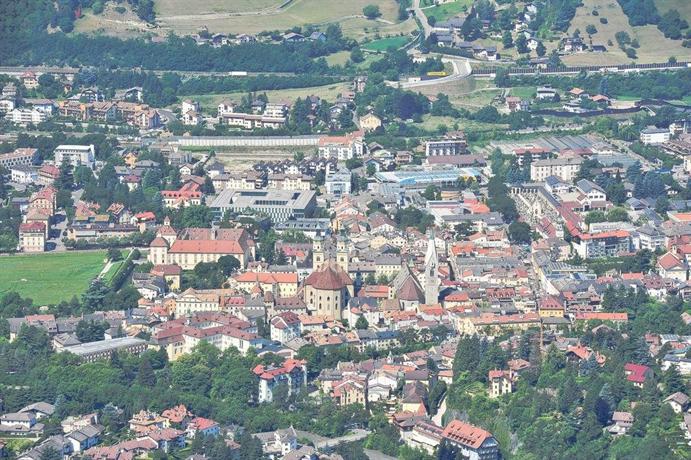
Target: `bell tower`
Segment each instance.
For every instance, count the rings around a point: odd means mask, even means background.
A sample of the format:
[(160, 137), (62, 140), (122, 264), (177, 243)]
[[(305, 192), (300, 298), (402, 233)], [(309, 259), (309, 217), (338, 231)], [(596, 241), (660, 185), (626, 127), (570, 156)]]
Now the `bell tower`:
[(316, 236), (313, 240), (312, 254), (313, 266), (313, 270), (317, 270), (319, 268), (323, 265), (325, 260), (324, 249), (324, 244), (322, 236)]
[(345, 237), (339, 237), (337, 241), (337, 263), (340, 268), (347, 273), (349, 269), (349, 254), (347, 240)]

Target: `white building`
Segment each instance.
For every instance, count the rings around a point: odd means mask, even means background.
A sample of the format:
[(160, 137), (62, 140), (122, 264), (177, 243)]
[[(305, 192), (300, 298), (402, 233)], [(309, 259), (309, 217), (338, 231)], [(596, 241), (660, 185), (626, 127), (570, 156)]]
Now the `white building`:
[(286, 117), (288, 113), (288, 109), (289, 109), (287, 105), (283, 103), (267, 103), (264, 109), (263, 114), (265, 116), (275, 118), (281, 118)]
[(641, 131), (640, 135), (640, 139), (643, 144), (660, 144), (669, 141), (671, 138), (671, 134), (669, 130), (665, 129), (657, 128), (653, 126), (649, 126)]
[(201, 112), (201, 108), (199, 102), (190, 100), (183, 100), (182, 102), (181, 109), (181, 113), (184, 114), (190, 111), (197, 112)]
[(280, 366), (271, 366), (258, 365), (253, 369), (253, 373), (259, 377), (258, 400), (259, 403), (268, 402), (272, 402), (273, 398), (273, 389), (277, 386), (283, 384), (287, 385), (288, 395), (298, 393), (301, 387), (306, 386), (307, 382), (307, 375), (306, 362), (301, 360), (292, 359), (288, 359)]
[(18, 165), (14, 166), (10, 169), (11, 175), (11, 181), (15, 183), (22, 184), (30, 184), (36, 182), (38, 178), (38, 174), (36, 169), (26, 165)]
[(327, 194), (330, 194), (338, 196), (346, 195), (351, 193), (351, 177), (352, 175), (350, 171), (346, 169), (340, 169), (336, 171), (329, 171), (325, 179), (325, 186)]
[(364, 152), (364, 145), (361, 133), (356, 132), (343, 136), (326, 136), (319, 139), (319, 156), (325, 158), (335, 158), (340, 161), (344, 161), (356, 157), (362, 156)]
[(74, 167), (81, 165), (83, 165), (93, 169), (95, 158), (95, 149), (93, 144), (89, 145), (61, 145), (56, 148), (54, 152), (55, 158), (55, 163), (60, 166), (63, 162), (67, 161)]
[(16, 108), (10, 111), (6, 114), (5, 118), (15, 124), (23, 125), (32, 124), (37, 124), (46, 121), (47, 117), (46, 113), (35, 109), (20, 108)]
[(550, 176), (555, 176), (567, 182), (572, 182), (579, 172), (583, 160), (578, 157), (570, 157), (566, 158), (562, 158), (539, 160), (531, 163), (530, 178), (534, 181), (541, 182)]

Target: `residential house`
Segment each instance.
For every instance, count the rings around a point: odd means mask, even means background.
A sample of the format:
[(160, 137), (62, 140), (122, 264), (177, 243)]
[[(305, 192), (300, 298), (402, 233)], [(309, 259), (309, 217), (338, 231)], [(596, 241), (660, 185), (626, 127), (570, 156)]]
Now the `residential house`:
[(269, 402), (273, 401), (273, 391), (279, 384), (287, 384), (288, 394), (298, 393), (301, 387), (307, 385), (307, 374), (306, 361), (293, 359), (287, 359), (282, 365), (278, 366), (271, 365), (267, 366), (259, 364), (253, 369), (253, 373), (259, 378), (258, 399), (258, 403)]
[(633, 363), (626, 363), (624, 369), (625, 374), (627, 381), (631, 382), (635, 386), (641, 388), (643, 387), (647, 379), (651, 378), (653, 375), (652, 369), (647, 366)]
[(442, 442), (450, 450), (470, 460), (499, 460), (499, 450), (497, 441), (492, 434), (480, 428), (458, 420), (452, 420), (444, 429), (442, 433)]

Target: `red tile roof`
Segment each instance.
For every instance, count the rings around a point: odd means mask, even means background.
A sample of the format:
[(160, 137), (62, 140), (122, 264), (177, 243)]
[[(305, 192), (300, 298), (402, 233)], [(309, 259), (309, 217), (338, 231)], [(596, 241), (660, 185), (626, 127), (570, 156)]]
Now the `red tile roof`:
[(246, 272), (244, 273), (238, 274), (233, 277), (237, 282), (245, 283), (250, 282), (254, 283), (258, 282), (264, 284), (287, 283), (298, 283), (298, 276), (296, 272), (283, 273), (275, 272)]
[(631, 382), (641, 384), (645, 383), (647, 377), (652, 370), (647, 366), (638, 364), (630, 363), (626, 363), (624, 368), (627, 380)]
[(582, 320), (586, 321), (591, 320), (614, 321), (621, 321), (625, 322), (628, 321), (628, 314), (625, 312), (620, 313), (616, 312), (609, 313), (607, 312), (584, 312), (582, 313), (577, 313), (575, 319), (578, 320)]
[(305, 279), (304, 284), (320, 290), (339, 290), (353, 284), (352, 280), (346, 272), (341, 269), (337, 264), (329, 263), (319, 270), (312, 273)]
[(151, 270), (151, 274), (156, 274), (162, 276), (168, 276), (181, 275), (183, 269), (179, 266), (174, 264), (159, 264), (154, 266)]
[(479, 449), (488, 438), (492, 437), (492, 434), (483, 429), (457, 420), (453, 420), (444, 428), (442, 436), (454, 442), (456, 442), (474, 449)]
[(42, 222), (35, 221), (33, 222), (20, 224), (19, 231), (29, 233), (41, 233), (45, 232), (45, 224)]
[(272, 380), (276, 377), (280, 375), (287, 374), (293, 371), (294, 369), (305, 365), (307, 361), (301, 360), (292, 359), (288, 359), (279, 367), (266, 367), (263, 365), (258, 365), (253, 369), (253, 373), (263, 379), (268, 380)]

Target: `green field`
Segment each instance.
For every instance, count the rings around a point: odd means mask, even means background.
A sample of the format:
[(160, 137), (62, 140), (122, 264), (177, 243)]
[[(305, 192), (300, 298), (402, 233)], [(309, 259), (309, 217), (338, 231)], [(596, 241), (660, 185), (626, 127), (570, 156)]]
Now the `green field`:
[(110, 284), (115, 276), (119, 271), (124, 264), (125, 260), (123, 259), (112, 264), (107, 272), (103, 275), (102, 279), (108, 284)]
[(444, 21), (461, 13), (467, 12), (472, 4), (472, 0), (456, 0), (456, 1), (443, 4), (437, 6), (424, 9), (424, 12), (427, 17), (433, 16), (438, 21)]
[(50, 253), (31, 255), (17, 255), (0, 257), (0, 293), (15, 291), (24, 297), (32, 298), (35, 305), (42, 305), (56, 303), (70, 300), (73, 295), (80, 296), (88, 287), (90, 280), (99, 274), (104, 265), (105, 251)]
[(518, 97), (522, 99), (530, 99), (536, 92), (536, 88), (531, 86), (520, 86), (516, 87), (511, 87), (510, 91), (510, 95)]
[(375, 51), (385, 51), (391, 47), (393, 47), (397, 49), (403, 46), (410, 40), (409, 37), (401, 36), (396, 37), (391, 37), (373, 41), (362, 45), (362, 49), (366, 50)]

